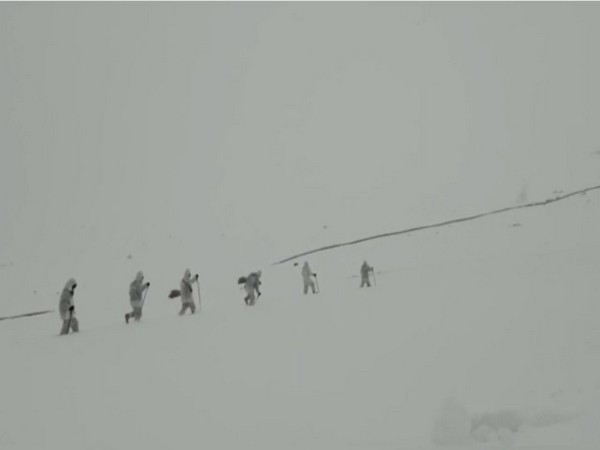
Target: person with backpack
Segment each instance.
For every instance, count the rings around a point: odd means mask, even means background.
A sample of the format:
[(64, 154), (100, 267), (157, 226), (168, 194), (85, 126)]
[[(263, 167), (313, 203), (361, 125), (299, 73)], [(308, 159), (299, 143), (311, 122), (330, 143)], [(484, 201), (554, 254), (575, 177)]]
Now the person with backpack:
[(262, 284), (260, 280), (262, 274), (260, 270), (259, 271), (250, 273), (246, 278), (244, 285), (244, 289), (247, 295), (244, 300), (247, 306), (252, 306), (256, 303), (257, 297), (261, 297), (261, 293), (259, 287)]
[(373, 267), (368, 265), (367, 261), (365, 260), (362, 265), (360, 270), (361, 278), (361, 283), (360, 288), (364, 287), (366, 285), (367, 287), (371, 287), (370, 281), (369, 277), (370, 273), (374, 273), (374, 271)]
[(143, 284), (144, 277), (142, 271), (139, 271), (137, 274), (135, 279), (131, 282), (129, 290), (130, 302), (132, 308), (132, 312), (125, 314), (125, 319), (126, 323), (129, 323), (130, 318), (134, 318), (136, 322), (142, 318), (143, 297), (143, 293), (149, 288), (150, 284), (149, 282)]
[(75, 316), (75, 311), (73, 299), (74, 295), (74, 291), (77, 286), (76, 280), (72, 278), (67, 281), (60, 296), (59, 305), (59, 313), (63, 322), (60, 335), (67, 335), (70, 329), (74, 332), (79, 332), (79, 327), (78, 320)]
[(316, 294), (315, 283), (312, 278), (317, 276), (316, 273), (313, 273), (309, 266), (308, 262), (305, 262), (302, 269), (301, 274), (302, 272), (303, 283), (304, 287), (303, 292), (306, 295), (308, 292), (309, 286), (312, 290), (312, 294)]
[(179, 313), (180, 316), (185, 314), (188, 309), (191, 311), (191, 314), (195, 314), (196, 308), (193, 297), (193, 290), (192, 283), (198, 281), (198, 273), (192, 277), (189, 269), (186, 269), (182, 280), (180, 284), (180, 294), (182, 303), (182, 307)]

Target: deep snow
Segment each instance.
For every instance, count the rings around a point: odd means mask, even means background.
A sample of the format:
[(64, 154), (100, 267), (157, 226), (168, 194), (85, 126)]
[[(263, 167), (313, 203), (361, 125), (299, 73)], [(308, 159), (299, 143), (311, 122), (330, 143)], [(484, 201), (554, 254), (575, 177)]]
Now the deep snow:
[[(254, 449), (449, 448), (462, 441), (464, 448), (537, 448), (593, 449), (600, 440), (600, 335), (596, 269), (600, 238), (590, 217), (597, 213), (598, 199), (591, 195), (535, 210), (521, 211), (427, 232), (381, 240), (314, 255), (308, 260), (319, 277), (321, 294), (302, 296), (300, 265), (263, 266), (263, 295), (254, 308), (245, 307), (234, 276), (229, 284), (203, 283), (212, 274), (202, 273), (202, 310), (195, 316), (177, 317), (179, 302), (166, 299), (169, 283), (155, 273), (146, 275), (152, 282), (142, 323), (126, 326), (122, 316), (128, 308), (126, 283), (110, 297), (101, 297), (82, 281), (76, 299), (82, 333), (58, 338), (59, 322), (57, 314), (7, 321), (0, 324), (0, 351), (3, 357), (0, 445), (3, 449), (57, 448), (76, 449), (250, 448)], [(376, 267), (377, 287), (359, 290), (357, 272), (364, 257)], [(114, 268), (135, 276), (126, 259)]]

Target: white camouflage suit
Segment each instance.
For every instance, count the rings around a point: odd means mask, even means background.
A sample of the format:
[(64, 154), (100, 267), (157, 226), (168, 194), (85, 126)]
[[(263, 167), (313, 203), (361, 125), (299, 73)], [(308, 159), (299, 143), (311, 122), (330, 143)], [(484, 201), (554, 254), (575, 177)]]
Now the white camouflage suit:
[(125, 319), (128, 324), (129, 318), (135, 318), (136, 322), (140, 320), (142, 316), (143, 296), (144, 291), (149, 287), (150, 283), (143, 283), (144, 278), (142, 270), (137, 273), (135, 280), (131, 282), (129, 290), (130, 302), (133, 310), (129, 313), (125, 314)]
[(315, 294), (316, 292), (315, 288), (315, 284), (312, 278), (315, 275), (310, 268), (308, 262), (305, 262), (302, 269), (302, 275), (304, 288), (303, 289), (303, 293), (307, 295), (309, 287), (312, 289), (312, 293)]
[(187, 309), (190, 309), (191, 313), (194, 314), (196, 310), (196, 306), (194, 302), (193, 295), (193, 288), (192, 283), (198, 280), (198, 275), (196, 274), (192, 279), (189, 269), (186, 269), (184, 276), (180, 284), (180, 289), (182, 305), (179, 315), (183, 315)]
[(64, 287), (60, 296), (59, 305), (59, 313), (63, 322), (60, 334), (64, 335), (68, 333), (70, 328), (74, 333), (79, 331), (78, 319), (75, 316), (73, 297), (74, 295), (74, 289), (76, 288), (77, 284), (75, 279), (71, 278), (67, 282)]
[(373, 272), (373, 267), (368, 265), (367, 261), (365, 260), (362, 265), (360, 270), (361, 276), (361, 284), (360, 286), (361, 288), (365, 286), (369, 287), (371, 286), (369, 276), (370, 272)]
[(245, 291), (247, 294), (243, 301), (249, 306), (255, 305), (257, 297), (261, 295), (259, 287), (261, 283), (260, 279), (262, 274), (260, 270), (259, 271), (250, 273), (247, 277), (244, 287)]

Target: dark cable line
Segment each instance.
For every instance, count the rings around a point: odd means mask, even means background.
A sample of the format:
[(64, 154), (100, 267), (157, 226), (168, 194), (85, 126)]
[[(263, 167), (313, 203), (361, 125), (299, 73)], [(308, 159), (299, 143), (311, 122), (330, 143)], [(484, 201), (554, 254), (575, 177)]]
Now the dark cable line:
[(600, 189), (600, 185), (595, 186), (582, 189), (541, 201), (533, 202), (521, 205), (507, 207), (483, 213), (445, 221), (438, 223), (416, 227), (371, 236), (351, 241), (328, 245), (307, 251), (294, 255), (273, 263), (273, 265), (281, 264), (308, 255), (341, 247), (353, 245), (372, 240), (435, 228), (443, 227), (448, 225), (470, 221), (497, 214), (519, 209), (529, 208), (543, 206), (575, 196), (585, 194), (590, 191)]

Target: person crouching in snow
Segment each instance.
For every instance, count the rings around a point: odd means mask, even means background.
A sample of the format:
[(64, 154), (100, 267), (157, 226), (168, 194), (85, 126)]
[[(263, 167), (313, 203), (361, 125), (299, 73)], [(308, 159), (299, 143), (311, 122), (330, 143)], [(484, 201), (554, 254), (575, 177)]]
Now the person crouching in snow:
[(134, 318), (137, 322), (140, 320), (142, 315), (143, 299), (143, 295), (144, 291), (148, 289), (150, 285), (149, 281), (148, 283), (143, 283), (144, 278), (143, 273), (139, 271), (135, 279), (131, 282), (129, 292), (130, 299), (130, 303), (132, 307), (132, 312), (125, 314), (125, 320), (127, 324), (130, 318)]
[(191, 313), (194, 314), (196, 310), (196, 306), (194, 302), (193, 295), (193, 290), (192, 283), (198, 281), (198, 273), (192, 277), (188, 268), (186, 270), (180, 284), (180, 292), (182, 304), (182, 307), (178, 315), (183, 315), (187, 309), (190, 309)]
[(77, 286), (76, 280), (72, 278), (66, 283), (60, 296), (59, 305), (59, 311), (63, 324), (61, 330), (60, 335), (67, 335), (70, 329), (74, 332), (79, 332), (78, 320), (75, 316), (74, 303), (73, 301), (74, 291)]
[[(257, 297), (260, 297), (261, 293), (259, 287), (261, 284), (260, 278), (261, 276), (261, 271), (259, 271), (250, 273), (246, 278), (246, 281), (244, 287), (245, 291), (247, 294), (244, 300), (247, 306), (252, 306), (255, 304)], [(256, 296), (254, 295), (256, 291)]]

